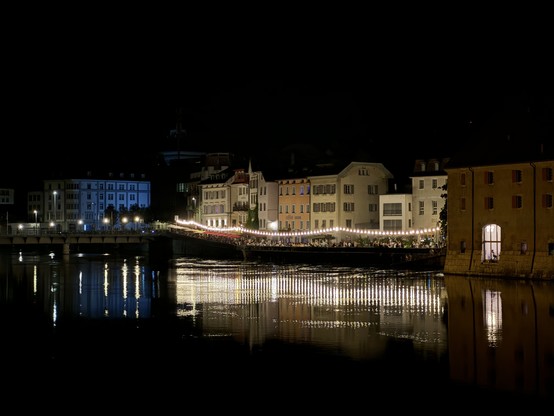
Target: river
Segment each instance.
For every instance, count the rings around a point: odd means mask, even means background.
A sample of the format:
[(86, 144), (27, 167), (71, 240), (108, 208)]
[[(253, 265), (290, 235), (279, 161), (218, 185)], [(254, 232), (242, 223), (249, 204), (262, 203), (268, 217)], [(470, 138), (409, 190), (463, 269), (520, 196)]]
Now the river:
[(153, 258), (148, 255), (119, 252), (58, 255), (36, 252), (4, 252), (0, 254), (0, 298), (5, 382), (10, 385), (4, 393), (17, 397), (27, 391), (25, 406), (45, 406), (44, 400), (60, 403), (61, 398), (80, 398), (81, 408), (141, 410), (154, 405), (161, 413), (192, 409), (243, 411), (250, 413), (280, 410), (325, 413), (339, 407), (343, 410), (371, 409), (443, 411), (444, 402), (453, 410), (513, 408), (514, 404), (529, 407), (554, 403), (554, 282), (451, 276), (435, 271), (386, 270), (376, 268), (203, 259), (190, 257)]

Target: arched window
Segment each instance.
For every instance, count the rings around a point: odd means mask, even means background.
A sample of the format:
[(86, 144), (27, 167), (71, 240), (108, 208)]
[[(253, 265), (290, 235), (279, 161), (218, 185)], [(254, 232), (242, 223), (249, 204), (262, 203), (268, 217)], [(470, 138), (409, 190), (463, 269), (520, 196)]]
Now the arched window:
[(489, 224), (484, 226), (482, 230), (482, 253), (481, 258), (482, 262), (497, 262), (500, 256), (501, 250), (501, 227), (495, 224)]

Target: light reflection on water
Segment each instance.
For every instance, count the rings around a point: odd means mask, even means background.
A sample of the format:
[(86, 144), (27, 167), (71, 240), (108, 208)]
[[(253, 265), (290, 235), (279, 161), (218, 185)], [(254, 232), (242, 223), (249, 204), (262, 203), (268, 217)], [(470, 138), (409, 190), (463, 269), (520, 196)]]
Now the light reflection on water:
[[(167, 372), (187, 372), (191, 364), (203, 369), (194, 376), (207, 382), (221, 370), (246, 383), (263, 368), (273, 375), (295, 373), (302, 367), (303, 377), (294, 377), (288, 382), (317, 384), (321, 378), (364, 379), (357, 389), (380, 388), (416, 392), (431, 387), (446, 396), (446, 386), (470, 386), (471, 393), (514, 392), (533, 399), (554, 396), (554, 286), (552, 282), (529, 282), (509, 279), (445, 276), (437, 272), (392, 271), (367, 268), (327, 267), (178, 258), (155, 262), (141, 255), (84, 254), (59, 257), (25, 253), (16, 256), (0, 254), (0, 302), (8, 352), (26, 371), (52, 373), (82, 380), (85, 372), (114, 366), (125, 373), (142, 371), (145, 366), (163, 379)], [(455, 398), (468, 393), (464, 390), (460, 393), (447, 392)], [(33, 345), (32, 361), (26, 352)]]
[(400, 276), (396, 273), (366, 269), (346, 268), (326, 268), (292, 265), (249, 264), (241, 263), (218, 265), (184, 259), (176, 261), (170, 279), (175, 286), (178, 315), (202, 314), (204, 334), (230, 334), (254, 347), (259, 346), (272, 339), (293, 343), (309, 343), (318, 347), (343, 353), (353, 359), (377, 358), (386, 348), (388, 338), (411, 340), (415, 350), (435, 353), (437, 361), (447, 351), (447, 334), (445, 320), (446, 291), (441, 275), (437, 278), (435, 273), (416, 273)]

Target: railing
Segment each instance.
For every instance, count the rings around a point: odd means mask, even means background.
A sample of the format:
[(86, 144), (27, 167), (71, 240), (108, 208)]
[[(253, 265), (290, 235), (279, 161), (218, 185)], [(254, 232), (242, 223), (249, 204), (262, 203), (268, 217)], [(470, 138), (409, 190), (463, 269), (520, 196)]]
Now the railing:
[(45, 233), (39, 235), (22, 233), (16, 233), (9, 235), (0, 235), (0, 245), (29, 245), (52, 244), (136, 244), (150, 241), (158, 235), (157, 232), (146, 232), (138, 230), (139, 231), (119, 231), (115, 232), (111, 231), (78, 232), (74, 233), (59, 232)]

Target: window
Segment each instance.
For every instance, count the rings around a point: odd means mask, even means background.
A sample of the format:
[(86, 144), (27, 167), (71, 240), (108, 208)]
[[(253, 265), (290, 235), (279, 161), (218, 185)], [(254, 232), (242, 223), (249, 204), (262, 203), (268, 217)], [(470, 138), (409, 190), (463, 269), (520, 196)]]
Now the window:
[(345, 184), (343, 188), (344, 188), (344, 194), (354, 194), (354, 185), (349, 185)]
[(499, 258), (501, 251), (501, 227), (495, 224), (489, 224), (484, 226), (482, 230), (482, 240), (483, 242), (481, 260), (483, 262), (497, 262)]
[(402, 220), (385, 220), (384, 219), (383, 224), (384, 231), (401, 231), (402, 229)]
[(432, 189), (437, 189), (438, 187), (438, 180), (436, 179), (432, 179)]
[(347, 202), (343, 203), (343, 211), (346, 212), (353, 212), (354, 210), (354, 203), (352, 202)]
[(543, 168), (542, 171), (543, 180), (552, 182), (553, 178), (553, 170), (554, 169), (546, 167), (548, 168)]
[(436, 201), (432, 201), (432, 215), (437, 215), (438, 211), (438, 202)]
[(402, 204), (400, 203), (387, 203), (383, 204), (383, 215), (386, 216), (398, 216), (402, 215)]
[(460, 178), (460, 185), (462, 186), (466, 186), (466, 175), (465, 173), (461, 173)]
[(424, 189), (424, 181), (425, 180), (421, 179), (419, 181), (419, 189), (422, 190)]
[(377, 195), (378, 193), (378, 185), (368, 185), (368, 194), (371, 195)]
[(493, 209), (494, 207), (494, 199), (491, 197), (485, 197), (485, 209)]
[(542, 200), (543, 208), (552, 208), (553, 206), (553, 195), (551, 194), (544, 194)]
[(460, 203), (460, 209), (465, 211), (466, 209), (466, 198), (461, 198)]
[(424, 201), (419, 201), (419, 215), (424, 215)]
[(522, 196), (518, 195), (514, 195), (513, 197), (512, 195), (512, 208), (522, 208)]
[(515, 183), (521, 183), (522, 181), (522, 171), (520, 170), (512, 170), (512, 182)]
[(525, 242), (521, 242), (520, 249), (520, 254), (524, 255), (525, 254), (527, 253), (528, 249), (528, 247), (527, 242), (523, 241)]
[(347, 219), (346, 222), (346, 228), (352, 228), (352, 221), (351, 219)]
[(494, 184), (494, 172), (490, 171), (486, 172), (485, 172), (484, 176), (485, 180), (485, 184), (489, 184), (490, 185)]

